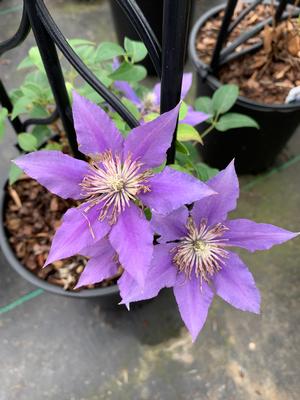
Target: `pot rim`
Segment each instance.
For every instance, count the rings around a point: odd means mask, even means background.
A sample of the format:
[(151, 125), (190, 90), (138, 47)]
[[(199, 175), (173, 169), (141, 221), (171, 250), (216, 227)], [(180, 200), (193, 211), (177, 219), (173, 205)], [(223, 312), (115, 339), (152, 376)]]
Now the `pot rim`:
[(25, 266), (23, 266), (14, 253), (12, 248), (9, 243), (6, 230), (4, 226), (4, 218), (7, 200), (8, 200), (8, 196), (6, 189), (9, 181), (6, 181), (2, 189), (0, 197), (0, 214), (1, 218), (0, 225), (0, 246), (6, 259), (11, 267), (21, 276), (30, 283), (46, 291), (51, 293), (63, 296), (77, 298), (88, 298), (101, 297), (118, 294), (119, 290), (117, 285), (113, 285), (104, 288), (84, 289), (78, 292), (68, 291), (57, 285), (52, 284), (39, 278), (28, 270)]
[[(189, 52), (192, 62), (196, 69), (197, 73), (201, 76), (203, 80), (207, 80), (214, 89), (218, 89), (222, 84), (214, 75), (209, 72), (209, 66), (202, 61), (197, 54), (195, 45), (198, 33), (200, 29), (207, 20), (215, 15), (225, 8), (226, 3), (213, 7), (207, 11), (197, 20), (192, 29), (189, 40)], [(277, 104), (271, 105), (263, 103), (258, 102), (247, 98), (243, 96), (239, 96), (237, 100), (236, 104), (245, 106), (251, 109), (264, 111), (269, 112), (275, 111), (288, 112), (296, 111), (300, 110), (300, 102), (295, 103), (283, 104)]]

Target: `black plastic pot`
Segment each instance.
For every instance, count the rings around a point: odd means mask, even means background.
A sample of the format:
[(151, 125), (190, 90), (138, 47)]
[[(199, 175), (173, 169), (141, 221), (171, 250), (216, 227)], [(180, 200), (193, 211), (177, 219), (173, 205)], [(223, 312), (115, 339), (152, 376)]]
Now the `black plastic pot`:
[(116, 305), (121, 301), (117, 285), (110, 286), (105, 288), (83, 289), (77, 292), (73, 291), (67, 291), (59, 286), (49, 283), (39, 278), (28, 270), (27, 268), (20, 263), (9, 243), (6, 230), (4, 226), (4, 220), (5, 212), (8, 200), (8, 195), (6, 191), (7, 184), (2, 191), (0, 201), (0, 213), (1, 217), (0, 230), (0, 246), (9, 264), (19, 275), (32, 284), (48, 292), (64, 296), (76, 298), (88, 298), (101, 297), (106, 304)]
[[(162, 42), (162, 33), (163, 11), (163, 0), (136, 0), (136, 2), (142, 11), (153, 30), (157, 38), (160, 43)], [(140, 40), (139, 36), (126, 16), (116, 1), (110, 1), (110, 4), (115, 28), (119, 44), (123, 46), (124, 38), (127, 37), (133, 40), (141, 41)], [(148, 74), (152, 76), (156, 76), (155, 70), (151, 60), (148, 55), (141, 63), (146, 67)], [(193, 12), (194, 1), (192, 4), (191, 17)]]
[[(300, 103), (267, 105), (240, 96), (231, 111), (245, 114), (255, 119), (260, 126), (260, 130), (249, 128), (232, 129), (225, 132), (212, 131), (204, 140), (204, 145), (200, 149), (204, 162), (215, 168), (223, 169), (234, 157), (237, 171), (240, 173), (258, 173), (263, 171), (272, 166), (276, 158), (294, 132), (300, 124)], [(220, 12), (225, 6), (225, 4), (211, 9), (198, 19), (191, 32), (189, 47), (190, 56), (197, 71), (197, 96), (211, 96), (216, 89), (221, 85), (220, 81), (214, 76), (208, 73), (208, 66), (199, 59), (197, 54), (195, 45), (198, 32), (207, 20)]]

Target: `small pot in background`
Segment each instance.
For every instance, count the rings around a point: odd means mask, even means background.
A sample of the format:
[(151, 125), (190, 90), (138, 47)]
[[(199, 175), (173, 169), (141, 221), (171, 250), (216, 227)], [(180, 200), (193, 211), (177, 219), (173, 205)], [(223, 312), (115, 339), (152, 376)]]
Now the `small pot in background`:
[[(272, 166), (276, 158), (300, 124), (300, 103), (282, 104), (269, 105), (261, 103), (240, 96), (234, 106), (230, 111), (244, 114), (256, 120), (261, 129), (249, 128), (242, 128), (229, 130), (225, 132), (221, 132), (214, 130), (204, 139), (204, 146), (200, 147), (204, 162), (213, 167), (220, 169), (225, 168), (234, 157), (237, 171), (239, 174), (258, 173), (263, 171)], [(211, 9), (198, 19), (192, 30), (189, 43), (189, 48), (190, 56), (197, 72), (197, 88), (196, 97), (203, 96), (212, 96), (215, 90), (221, 86), (221, 82), (217, 78), (208, 72), (208, 66), (200, 60), (197, 54), (195, 45), (198, 32), (208, 19), (219, 13), (226, 6), (224, 4)]]

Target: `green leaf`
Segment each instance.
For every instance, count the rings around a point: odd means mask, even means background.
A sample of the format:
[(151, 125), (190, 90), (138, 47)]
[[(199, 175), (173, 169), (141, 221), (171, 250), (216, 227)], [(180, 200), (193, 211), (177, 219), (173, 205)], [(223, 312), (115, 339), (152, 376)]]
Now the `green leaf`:
[(123, 97), (122, 102), (131, 113), (137, 120), (140, 120), (141, 116), (141, 115), (138, 109), (135, 104), (128, 99)]
[(28, 98), (24, 96), (23, 96), (16, 101), (13, 107), (11, 118), (12, 120), (21, 114), (25, 113), (28, 111), (28, 107), (31, 103), (31, 100)]
[(186, 116), (188, 111), (188, 105), (184, 102), (182, 102), (180, 107), (179, 114), (179, 121), (183, 120)]
[(41, 90), (40, 86), (32, 82), (28, 82), (23, 85), (22, 86), (21, 88), (24, 95), (29, 98), (34, 99), (38, 98), (41, 94)]
[(72, 102), (72, 91), (74, 88), (74, 87), (71, 82), (66, 81), (65, 83), (67, 92), (69, 97), (71, 100)]
[(0, 142), (2, 139), (4, 134), (5, 128), (5, 122), (8, 115), (8, 110), (5, 108), (1, 108), (0, 113)]
[(74, 39), (69, 39), (68, 42), (72, 47), (80, 46), (85, 45), (90, 45), (94, 46), (96, 44), (93, 42), (85, 39), (77, 38), (72, 38)]
[(221, 114), (225, 113), (233, 106), (237, 99), (239, 94), (239, 89), (237, 85), (231, 84), (225, 84), (220, 87), (215, 91), (213, 95), (212, 100), (213, 109), (216, 114)]
[(34, 64), (32, 60), (28, 55), (27, 57), (22, 60), (17, 67), (17, 70), (19, 70), (32, 67), (34, 66)]
[(188, 169), (178, 164), (172, 164), (168, 165), (168, 166), (175, 170), (185, 173), (192, 175), (192, 172)]
[(198, 178), (203, 181), (206, 181), (213, 177), (219, 172), (218, 169), (212, 168), (207, 165), (203, 163), (198, 163), (194, 165), (194, 169)]
[(112, 59), (116, 57), (125, 55), (125, 52), (123, 48), (117, 44), (109, 42), (102, 42), (98, 47), (96, 51), (95, 57), (95, 61), (98, 62), (104, 61)]
[(145, 68), (141, 66), (133, 65), (129, 63), (125, 62), (123, 62), (118, 69), (113, 72), (113, 73), (109, 75), (110, 78), (114, 80), (121, 80), (131, 82), (136, 82), (141, 80), (145, 78), (147, 74), (147, 72)]
[(177, 151), (183, 154), (188, 155), (190, 154), (186, 146), (182, 143), (177, 140), (176, 141), (176, 151)]
[(124, 47), (128, 56), (130, 57), (132, 62), (135, 63), (140, 61), (144, 59), (148, 53), (147, 50), (146, 46), (142, 42), (130, 40), (129, 38), (125, 37), (124, 42)]
[(23, 173), (23, 172), (18, 166), (13, 163), (12, 163), (10, 167), (8, 176), (9, 180), (9, 184), (12, 185), (20, 178)]
[(51, 137), (51, 131), (48, 126), (38, 125), (34, 127), (31, 133), (36, 139), (36, 147), (38, 148), (47, 140)]
[(78, 89), (79, 94), (80, 94), (95, 103), (98, 104), (102, 103), (104, 100), (90, 85), (86, 84), (85, 85)]
[(154, 113), (150, 113), (144, 116), (144, 121), (146, 122), (150, 122), (154, 120), (161, 114), (157, 113), (156, 113), (152, 112)]
[(29, 133), (22, 133), (18, 135), (18, 143), (22, 150), (26, 151), (24, 152), (29, 152), (37, 150), (37, 140), (35, 136), (33, 134)]
[(250, 117), (243, 114), (235, 113), (228, 113), (224, 115), (223, 115), (215, 125), (216, 129), (223, 132), (232, 129), (246, 127), (250, 127), (254, 128), (259, 129), (259, 126), (255, 120)]
[(181, 124), (181, 122), (178, 126), (177, 134), (177, 138), (180, 142), (191, 141), (195, 141), (199, 143), (203, 144), (203, 142), (199, 133), (193, 126), (186, 124)]
[(54, 143), (49, 143), (42, 149), (49, 150), (56, 150), (61, 151), (63, 149), (63, 145), (59, 143), (53, 142)]
[(77, 47), (74, 49), (76, 53), (85, 63), (89, 63), (90, 60), (92, 56), (95, 51), (94, 47), (92, 46), (86, 46), (88, 45), (84, 46)]
[(34, 106), (30, 112), (30, 117), (33, 118), (41, 118), (48, 117), (49, 115), (48, 111), (42, 106), (38, 104), (36, 105), (34, 105)]
[(194, 105), (196, 110), (199, 111), (203, 112), (210, 115), (213, 115), (214, 113), (213, 105), (212, 100), (210, 97), (204, 96), (203, 97), (199, 97), (195, 100), (195, 104)]
[(19, 98), (23, 96), (23, 93), (21, 89), (19, 88), (17, 89), (12, 89), (14, 90), (10, 91), (9, 96), (13, 104), (15, 104), (15, 103)]
[(40, 71), (44, 71), (44, 67), (43, 64), (38, 47), (36, 45), (29, 50), (29, 57), (33, 63)]

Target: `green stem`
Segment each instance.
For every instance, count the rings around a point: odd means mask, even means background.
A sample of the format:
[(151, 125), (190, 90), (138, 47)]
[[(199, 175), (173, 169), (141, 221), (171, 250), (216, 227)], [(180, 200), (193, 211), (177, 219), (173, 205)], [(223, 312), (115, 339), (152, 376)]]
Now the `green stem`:
[(214, 121), (201, 135), (201, 137), (202, 139), (213, 130), (214, 126)]

